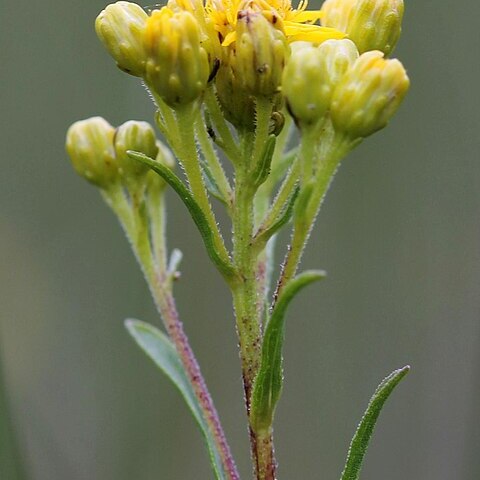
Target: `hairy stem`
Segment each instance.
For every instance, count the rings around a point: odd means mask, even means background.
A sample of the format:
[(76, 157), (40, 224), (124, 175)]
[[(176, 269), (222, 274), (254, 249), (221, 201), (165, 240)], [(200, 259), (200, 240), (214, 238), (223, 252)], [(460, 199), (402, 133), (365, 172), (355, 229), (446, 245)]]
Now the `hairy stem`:
[[(235, 203), (233, 215), (233, 260), (240, 278), (233, 288), (233, 294), (237, 328), (239, 340), (247, 415), (250, 417), (252, 387), (260, 365), (262, 334), (262, 320), (260, 316), (262, 310), (258, 308), (259, 286), (263, 285), (263, 279), (258, 277), (259, 269), (259, 252), (253, 247), (254, 221), (254, 202), (257, 186), (252, 186), (251, 175), (261, 160), (267, 138), (271, 112), (271, 104), (260, 97), (256, 105), (256, 117), (257, 125), (254, 139), (249, 131), (242, 136), (243, 158), (236, 166), (235, 185)], [(276, 465), (271, 431), (267, 437), (259, 436), (257, 432), (250, 428), (250, 440), (256, 480), (274, 480)]]
[[(307, 156), (299, 158), (303, 163), (303, 173), (307, 175), (303, 177), (302, 188), (312, 187), (312, 194), (303, 209), (295, 216), (292, 237), (288, 251), (277, 286), (274, 298), (274, 303), (285, 286), (294, 276), (295, 276), (311, 231), (323, 200), (341, 160), (352, 147), (352, 143), (347, 139), (341, 136), (337, 136), (332, 141), (331, 147), (324, 157), (319, 162), (315, 161), (313, 148), (308, 145), (302, 148), (301, 155)], [(311, 179), (310, 176), (316, 163), (317, 164), (315, 173)], [(314, 140), (307, 137), (304, 143), (312, 143)]]
[[(217, 412), (195, 356), (183, 328), (183, 324), (180, 320), (173, 295), (171, 278), (166, 266), (166, 261), (155, 259), (150, 243), (147, 220), (142, 206), (136, 207), (130, 204), (121, 188), (115, 188), (108, 192), (103, 192), (105, 199), (117, 215), (125, 231), (146, 279), (157, 309), (160, 314), (170, 338), (175, 346), (195, 393), (220, 454), (226, 475), (229, 480), (240, 480), (239, 476)], [(161, 249), (161, 258), (165, 259), (165, 232), (161, 230), (164, 224), (161, 220), (154, 225), (153, 236), (156, 250)], [(163, 198), (153, 199), (163, 203)], [(149, 211), (153, 212), (151, 204)]]

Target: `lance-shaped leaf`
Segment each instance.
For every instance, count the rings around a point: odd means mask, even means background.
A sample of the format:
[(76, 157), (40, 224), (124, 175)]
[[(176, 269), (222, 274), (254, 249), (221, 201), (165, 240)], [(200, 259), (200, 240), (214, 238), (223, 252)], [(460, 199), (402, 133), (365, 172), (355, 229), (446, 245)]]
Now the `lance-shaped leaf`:
[(209, 453), (211, 463), (217, 480), (227, 480), (222, 464), (222, 459), (201, 408), (198, 402), (192, 386), (187, 376), (180, 358), (175, 348), (166, 335), (152, 325), (136, 320), (130, 319), (125, 322), (127, 330), (141, 348), (147, 355), (164, 373), (180, 392), (192, 414), (200, 428), (205, 440)]
[(189, 190), (179, 178), (166, 166), (152, 159), (140, 152), (128, 151), (128, 155), (133, 159), (141, 162), (147, 165), (152, 170), (163, 178), (174, 190), (179, 196), (187, 208), (199, 230), (210, 258), (222, 274), (230, 278), (235, 275), (235, 271), (229, 259), (222, 256), (217, 250), (215, 243), (213, 234), (203, 211), (194, 198)]
[(250, 418), (252, 428), (257, 432), (270, 428), (273, 422), (273, 418), (276, 405), (280, 397), (283, 383), (282, 352), (284, 340), (286, 310), (290, 302), (301, 289), (315, 281), (323, 279), (326, 275), (324, 271), (304, 271), (286, 285), (273, 310), (265, 329), (262, 351), (260, 368), (254, 383)]
[(263, 151), (256, 167), (252, 173), (251, 180), (253, 186), (257, 188), (264, 183), (270, 173), (272, 160), (275, 148), (276, 142), (276, 138), (273, 134), (268, 137), (266, 141)]
[(394, 389), (398, 384), (410, 370), (410, 366), (406, 366), (393, 372), (383, 380), (377, 388), (369, 403), (365, 413), (350, 444), (345, 467), (340, 480), (358, 480), (363, 461), (378, 418), (385, 403)]
[(297, 199), (299, 191), (299, 187), (297, 186), (288, 200), (285, 205), (281, 213), (274, 221), (271, 225), (262, 226), (256, 234), (254, 239), (255, 243), (260, 249), (263, 248), (270, 238), (274, 235), (285, 225), (289, 222), (292, 217), (294, 209), (295, 203)]

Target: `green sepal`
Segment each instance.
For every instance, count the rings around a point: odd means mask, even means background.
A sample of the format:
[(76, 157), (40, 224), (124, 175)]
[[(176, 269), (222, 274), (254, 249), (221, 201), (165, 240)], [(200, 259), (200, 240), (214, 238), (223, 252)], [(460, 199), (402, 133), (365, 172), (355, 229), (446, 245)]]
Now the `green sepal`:
[(314, 282), (325, 278), (326, 272), (311, 270), (302, 273), (287, 284), (277, 302), (266, 325), (262, 348), (260, 368), (253, 387), (250, 421), (252, 429), (256, 432), (267, 430), (272, 426), (275, 407), (280, 397), (283, 383), (283, 364), (282, 352), (284, 339), (286, 310), (291, 301), (301, 289)]
[(255, 242), (262, 247), (267, 243), (270, 238), (274, 235), (285, 225), (289, 222), (292, 217), (296, 200), (297, 200), (299, 192), (299, 187), (297, 186), (289, 198), (284, 207), (280, 215), (275, 219), (274, 223), (264, 229), (263, 230), (263, 226), (258, 232), (255, 238)]
[(223, 468), (221, 457), (201, 408), (198, 402), (192, 386), (187, 376), (180, 358), (175, 348), (166, 335), (152, 325), (138, 320), (130, 319), (125, 321), (125, 325), (129, 333), (144, 352), (163, 372), (179, 391), (200, 428), (206, 443), (209, 453), (211, 463), (217, 480), (228, 480)]
[(203, 211), (194, 198), (189, 190), (184, 184), (169, 168), (139, 152), (127, 151), (128, 155), (133, 159), (141, 162), (147, 165), (170, 185), (179, 196), (187, 208), (199, 230), (210, 258), (222, 274), (229, 278), (234, 277), (236, 273), (228, 258), (224, 259), (219, 253), (216, 248), (213, 234)]
[(394, 389), (410, 370), (410, 366), (406, 366), (393, 372), (380, 383), (370, 401), (362, 419), (351, 442), (341, 480), (358, 480), (364, 457), (370, 441), (377, 421), (380, 413), (386, 401)]
[(252, 174), (252, 184), (254, 187), (256, 189), (265, 182), (269, 175), (271, 170), (271, 165), (276, 143), (276, 136), (272, 133), (267, 139), (264, 146), (261, 156)]

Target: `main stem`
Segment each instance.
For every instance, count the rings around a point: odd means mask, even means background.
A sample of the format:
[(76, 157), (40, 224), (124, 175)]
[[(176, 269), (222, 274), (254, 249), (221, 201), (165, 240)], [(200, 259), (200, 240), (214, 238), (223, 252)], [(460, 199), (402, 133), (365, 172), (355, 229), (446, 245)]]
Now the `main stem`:
[[(259, 278), (257, 278), (258, 252), (253, 248), (254, 222), (254, 200), (257, 187), (253, 186), (251, 180), (251, 173), (259, 162), (268, 136), (268, 130), (271, 113), (271, 104), (263, 99), (257, 99), (257, 126), (254, 141), (250, 132), (243, 136), (242, 160), (236, 164), (235, 175), (235, 202), (233, 214), (233, 260), (240, 279), (232, 287), (237, 329), (239, 339), (245, 399), (247, 414), (250, 418), (252, 387), (260, 365), (262, 337), (262, 322), (258, 306)], [(258, 432), (249, 426), (252, 457), (254, 463), (255, 479), (260, 480), (275, 480), (276, 460), (275, 462), (272, 432)]]
[[(250, 416), (251, 398), (253, 383), (259, 368), (261, 349), (261, 320), (258, 315), (257, 302), (258, 289), (256, 272), (257, 262), (252, 247), (253, 219), (253, 193), (249, 183), (249, 178), (242, 169), (238, 169), (236, 177), (236, 202), (234, 216), (234, 259), (236, 267), (240, 275), (240, 280), (233, 290), (233, 294), (236, 322), (239, 339), (245, 399), (248, 417)], [(249, 427), (252, 456), (254, 462), (255, 478), (259, 480), (275, 480), (275, 472), (276, 462), (274, 456), (273, 439), (270, 431), (267, 435), (260, 435)]]

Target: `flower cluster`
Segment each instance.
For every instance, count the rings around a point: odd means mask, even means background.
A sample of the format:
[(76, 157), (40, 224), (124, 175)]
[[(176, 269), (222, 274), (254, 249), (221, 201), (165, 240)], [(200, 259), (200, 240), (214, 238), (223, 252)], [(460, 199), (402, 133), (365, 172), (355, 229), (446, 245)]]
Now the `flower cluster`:
[(289, 0), (205, 0), (169, 0), (166, 6), (147, 12), (137, 4), (122, 1), (109, 5), (96, 19), (96, 32), (120, 69), (143, 79), (152, 92), (174, 110), (199, 101), (212, 83), (227, 118), (236, 128), (253, 129), (255, 122), (255, 104), (258, 97), (266, 98), (271, 102), (272, 112), (281, 111), (285, 103), (298, 124), (313, 124), (331, 112), (335, 126), (349, 130), (353, 136), (365, 136), (383, 127), (396, 110), (408, 89), (409, 81), (400, 62), (384, 59), (380, 54), (390, 55), (399, 38), (403, 13), (403, 0), (327, 0), (319, 11), (307, 10), (307, 0), (302, 0), (296, 9)]
[[(186, 378), (179, 383), (188, 387), (187, 402), (195, 397), (199, 408), (191, 408), (208, 441), (215, 472), (225, 472), (216, 478), (240, 479), (210, 396), (174, 308), (173, 285), (181, 255), (176, 249), (167, 259), (165, 193), (167, 183), (179, 196), (197, 226), (210, 259), (231, 290), (237, 326), (245, 397), (256, 480), (276, 479), (273, 440), (273, 418), (282, 388), (282, 351), (285, 309), (295, 294), (307, 284), (324, 277), (323, 271), (307, 271), (297, 275), (302, 255), (326, 193), (341, 160), (363, 139), (385, 127), (397, 110), (409, 89), (409, 79), (400, 61), (389, 58), (400, 36), (404, 0), (326, 0), (320, 10), (308, 10), (308, 0), (293, 6), (290, 0), (168, 0), (165, 6), (145, 9), (134, 3), (120, 1), (105, 7), (94, 23), (98, 37), (121, 70), (142, 79), (156, 104), (156, 125), (169, 146), (159, 143), (150, 124), (130, 121), (116, 128), (98, 116), (72, 124), (67, 134), (67, 151), (78, 174), (98, 187), (123, 226), (142, 269), (168, 333), (176, 378), (180, 361)], [(274, 289), (273, 285), (275, 236), (283, 228), (291, 228), (290, 244)], [(211, 202), (215, 197), (231, 220), (221, 228)], [(363, 453), (351, 450), (356, 478)], [(174, 157), (183, 168), (180, 177), (172, 170)], [(298, 129), (298, 146), (291, 141), (295, 125)], [(231, 242), (224, 242), (223, 232), (232, 231)], [(230, 161), (232, 168), (224, 169), (224, 161)]]

